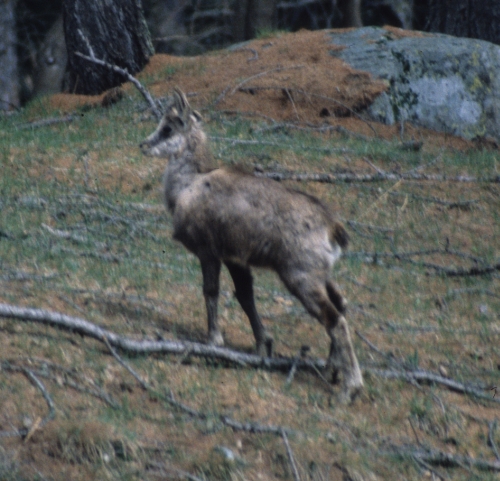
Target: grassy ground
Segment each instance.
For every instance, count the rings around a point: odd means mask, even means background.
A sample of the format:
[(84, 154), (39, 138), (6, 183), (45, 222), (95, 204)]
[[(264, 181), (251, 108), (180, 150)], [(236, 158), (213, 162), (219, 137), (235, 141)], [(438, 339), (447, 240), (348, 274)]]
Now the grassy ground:
[[(500, 295), (498, 270), (476, 276), (474, 270), (498, 264), (500, 256), (500, 192), (499, 183), (407, 180), (296, 185), (332, 204), (348, 227), (352, 240), (348, 253), (336, 265), (335, 276), (350, 304), (348, 322), (372, 347), (354, 334), (355, 347), (365, 372), (366, 390), (351, 407), (336, 405), (336, 393), (314, 374), (298, 372), (290, 384), (286, 384), (287, 375), (225, 365), (198, 359), (156, 355), (124, 358), (156, 391), (146, 393), (100, 342), (45, 326), (0, 318), (0, 429), (4, 434), (23, 428), (31, 431), (27, 440), (15, 435), (0, 437), (0, 479), (194, 479), (294, 479), (286, 447), (281, 436), (234, 431), (220, 423), (219, 414), (244, 422), (283, 426), (291, 431), (288, 437), (301, 479), (497, 479), (496, 474), (466, 460), (495, 461), (494, 445), (500, 445), (493, 386), (500, 386)], [(0, 302), (54, 310), (86, 319), (124, 336), (203, 341), (206, 328), (199, 266), (195, 258), (171, 239), (171, 222), (162, 205), (160, 189), (164, 160), (142, 157), (137, 145), (156, 125), (141, 112), (139, 97), (134, 94), (109, 109), (80, 110), (74, 121), (37, 128), (21, 128), (28, 120), (60, 115), (39, 101), (0, 122)], [(486, 179), (498, 176), (498, 151), (438, 148), (426, 145), (418, 153), (401, 149), (399, 139), (365, 141), (338, 135), (283, 131), (258, 131), (267, 125), (207, 111), (207, 129), (212, 136), (266, 142), (254, 144), (213, 140), (213, 151), (220, 165), (243, 162), (273, 171), (374, 174), (377, 169), (385, 172), (472, 176)], [(312, 357), (325, 357), (328, 345), (326, 334), (270, 272), (258, 272), (255, 278), (257, 305), (276, 342), (277, 354), (293, 356), (306, 344)], [(222, 274), (220, 320), (229, 347), (250, 352), (253, 344), (251, 329), (234, 298), (227, 273)], [(484, 398), (453, 392), (443, 386), (381, 377), (381, 371), (419, 368), (470, 385), (483, 393)], [(42, 392), (27, 378), (27, 369), (43, 383), (55, 406), (55, 418), (39, 429), (32, 429), (48, 412)], [(207, 415), (199, 419), (185, 414), (163, 400), (167, 395)], [(444, 452), (458, 463), (419, 458), (414, 452)]]

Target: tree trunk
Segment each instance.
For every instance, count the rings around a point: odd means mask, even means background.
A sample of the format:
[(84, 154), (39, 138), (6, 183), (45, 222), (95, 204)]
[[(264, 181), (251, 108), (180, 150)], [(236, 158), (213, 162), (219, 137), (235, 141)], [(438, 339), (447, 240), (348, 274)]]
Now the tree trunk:
[(233, 38), (236, 43), (245, 40), (253, 38), (260, 32), (268, 30), (269, 31), (275, 28), (276, 10), (277, 0), (240, 0), (235, 3), (235, 10), (233, 32)]
[(361, 0), (338, 0), (337, 6), (341, 13), (342, 17), (341, 26), (345, 28), (350, 27), (362, 27), (363, 25), (361, 15)]
[(496, 0), (414, 0), (414, 8), (415, 28), (433, 32), (444, 33), (460, 37), (475, 38), (489, 41), (500, 45), (500, 2)]
[(119, 85), (126, 80), (122, 75), (110, 69), (92, 63), (76, 55), (76, 52), (99, 59), (127, 70), (132, 75), (142, 70), (154, 52), (149, 33), (143, 14), (141, 0), (63, 0), (63, 7), (65, 35), (68, 56), (68, 84), (65, 89), (73, 93), (88, 94), (98, 94), (108, 89)]
[(0, 1), (0, 110), (11, 110), (19, 107), (18, 76), (18, 63), (16, 49), (16, 37), (14, 9), (15, 5), (15, 0), (8, 0), (4, 1)]

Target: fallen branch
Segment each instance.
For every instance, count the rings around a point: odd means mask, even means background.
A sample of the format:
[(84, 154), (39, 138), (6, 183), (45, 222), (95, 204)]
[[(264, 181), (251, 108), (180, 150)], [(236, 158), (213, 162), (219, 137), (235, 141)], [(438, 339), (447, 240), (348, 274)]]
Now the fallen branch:
[[(13, 318), (24, 321), (41, 323), (72, 331), (82, 335), (87, 336), (102, 342), (106, 339), (109, 344), (126, 352), (139, 353), (165, 353), (179, 355), (187, 352), (195, 356), (216, 359), (238, 365), (280, 371), (288, 371), (296, 360), (292, 358), (284, 357), (270, 358), (236, 351), (226, 348), (185, 341), (161, 340), (138, 340), (118, 335), (94, 324), (84, 319), (46, 310), (21, 307), (7, 304), (0, 304), (0, 317)], [(297, 369), (312, 371), (316, 369), (322, 370), (326, 364), (323, 360), (309, 359), (302, 359), (297, 362)]]
[(370, 367), (365, 369), (373, 374), (388, 379), (403, 379), (410, 382), (414, 381), (421, 382), (425, 382), (433, 384), (440, 384), (455, 392), (472, 395), (478, 398), (497, 403), (500, 403), (500, 398), (495, 398), (490, 395), (485, 394), (480, 390), (475, 388), (431, 372), (419, 369), (408, 371), (385, 370)]
[[(347, 111), (352, 115), (356, 117), (362, 121), (371, 129), (377, 139), (379, 137), (378, 134), (372, 125), (357, 112), (352, 108), (348, 106), (344, 103), (334, 98), (296, 88), (281, 87), (275, 86), (254, 86), (243, 88), (239, 85), (232, 91), (237, 90), (244, 92), (252, 92), (260, 90), (272, 90), (285, 91), (290, 100), (290, 92), (304, 95), (306, 97), (313, 97), (334, 103), (341, 107)], [(251, 78), (247, 79), (250, 80)]]
[[(209, 136), (210, 140), (214, 140), (220, 142), (226, 142), (232, 145), (264, 145), (275, 146), (285, 148), (289, 148), (291, 144), (285, 144), (282, 142), (277, 142), (261, 140), (248, 139), (226, 138), (228, 137)], [(300, 145), (296, 147), (303, 150), (310, 150), (323, 152), (327, 153), (336, 152), (347, 153), (352, 151), (351, 149), (340, 147), (326, 147), (308, 146)]]
[(497, 448), (495, 441), (495, 431), (497, 422), (496, 419), (495, 420), (488, 423), (488, 442), (494, 453), (497, 460), (498, 461), (500, 461), (500, 454)]
[(87, 56), (80, 52), (75, 52), (75, 56), (76, 55), (84, 59), (99, 65), (103, 66), (123, 75), (129, 81), (136, 87), (150, 106), (153, 113), (158, 120), (161, 120), (162, 115), (156, 103), (151, 96), (145, 87), (134, 77), (128, 72), (128, 70), (109, 63), (95, 57), (91, 49), (90, 48), (91, 56)]
[[(16, 306), (0, 303), (0, 317), (13, 318), (24, 321), (41, 323), (69, 330), (92, 338), (128, 352), (136, 353), (165, 353), (178, 355), (187, 353), (200, 357), (216, 359), (246, 367), (260, 368), (272, 371), (289, 371), (294, 364), (299, 369), (320, 374), (325, 366), (325, 361), (317, 359), (299, 359), (284, 357), (263, 357), (253, 354), (239, 352), (226, 348), (185, 341), (159, 340), (138, 340), (118, 335), (81, 318), (74, 317), (51, 311)], [(380, 377), (404, 379), (410, 382), (429, 382), (443, 385), (453, 391), (471, 395), (494, 402), (500, 403), (500, 397), (496, 398), (483, 394), (480, 390), (427, 371), (419, 370), (408, 371), (384, 370), (373, 368), (365, 368), (370, 372)], [(221, 421), (225, 424), (236, 429), (252, 432), (262, 432), (250, 423), (242, 424), (221, 416)], [(279, 433), (280, 428), (266, 427), (267, 432)]]
[(500, 183), (500, 175), (489, 177), (455, 176), (450, 176), (439, 174), (403, 173), (367, 174), (345, 173), (328, 174), (330, 173), (308, 173), (286, 172), (265, 172), (254, 174), (257, 176), (270, 178), (278, 181), (289, 180), (303, 182), (338, 183), (361, 183), (391, 181), (409, 180), (422, 181), (444, 182), (467, 183), (479, 182), (490, 183)]
[(491, 265), (475, 266), (468, 268), (451, 268), (432, 263), (420, 262), (409, 259), (405, 259), (405, 262), (415, 265), (427, 268), (430, 268), (436, 271), (436, 274), (445, 276), (450, 277), (461, 277), (478, 276), (490, 274), (500, 270), (500, 262)]
[(475, 397), (498, 403), (500, 403), (500, 398), (496, 398), (485, 394), (480, 390), (476, 388), (425, 370), (419, 369), (410, 369), (406, 366), (398, 362), (390, 355), (384, 352), (372, 343), (355, 329), (356, 335), (361, 339), (375, 352), (381, 356), (396, 368), (395, 369), (387, 370), (369, 367), (363, 368), (367, 371), (380, 377), (388, 379), (403, 379), (412, 384), (424, 382), (443, 385), (452, 391), (475, 396)]
[(229, 91), (230, 89), (231, 91), (228, 95), (232, 95), (246, 83), (251, 80), (273, 73), (278, 72), (285, 70), (298, 69), (304, 68), (304, 65), (296, 65), (287, 67), (279, 66), (275, 68), (253, 75), (245, 79), (233, 88), (227, 86), (223, 91), (216, 99), (213, 104), (214, 106), (221, 102)]
[(289, 443), (288, 438), (285, 431), (283, 429), (281, 433), (281, 434), (286, 450), (290, 465), (291, 465), (292, 472), (294, 480), (295, 481), (300, 481), (300, 478), (294, 456)]
[(496, 461), (490, 462), (482, 459), (478, 459), (467, 456), (455, 455), (441, 451), (426, 449), (414, 449), (416, 450), (398, 447), (394, 447), (394, 450), (389, 453), (394, 454), (398, 454), (404, 456), (410, 456), (436, 466), (451, 467), (473, 467), (485, 471), (500, 471), (500, 461)]
[[(449, 277), (457, 277), (478, 276), (490, 274), (500, 270), (500, 262), (496, 262), (492, 264), (487, 264), (485, 260), (476, 256), (466, 253), (445, 248), (446, 249), (432, 249), (420, 251), (402, 252), (365, 252), (363, 251), (347, 252), (344, 257), (362, 257), (365, 263), (381, 265), (380, 259), (393, 259), (416, 266), (434, 270), (436, 275), (441, 275)], [(454, 268), (428, 262), (416, 261), (410, 257), (419, 256), (437, 255), (453, 256), (470, 260), (481, 265), (477, 265), (467, 268), (460, 267)]]
[[(166, 464), (155, 461), (148, 460), (145, 466), (146, 471), (151, 475), (156, 476), (161, 476), (162, 478), (173, 479), (186, 479), (189, 481), (203, 481), (207, 478), (200, 478), (189, 473), (166, 465)], [(158, 470), (151, 472), (151, 468)]]
[(1, 368), (0, 370), (9, 372), (21, 372), (29, 379), (34, 386), (40, 390), (48, 406), (49, 410), (48, 414), (44, 418), (39, 421), (34, 423), (32, 427), (9, 432), (0, 432), (0, 437), (20, 436), (24, 437), (32, 435), (36, 429), (39, 429), (45, 425), (55, 417), (55, 406), (51, 397), (43, 384), (31, 370), (23, 367), (13, 365), (10, 363), (5, 361), (1, 363)]
[(53, 125), (53, 124), (71, 122), (77, 118), (77, 116), (71, 114), (63, 117), (51, 118), (34, 121), (24, 124), (17, 126), (21, 129), (36, 128)]
[[(144, 390), (151, 392), (158, 396), (166, 402), (181, 411), (193, 417), (204, 420), (209, 419), (209, 414), (196, 410), (186, 405), (175, 400), (172, 393), (166, 396), (161, 395), (130, 366), (118, 354), (111, 346), (108, 340), (104, 336), (103, 340), (114, 357), (139, 383)], [(287, 431), (283, 427), (268, 425), (261, 425), (257, 423), (242, 423), (224, 415), (217, 415), (218, 419), (225, 425), (235, 430), (244, 431), (254, 433), (267, 433), (280, 434), (285, 437)]]

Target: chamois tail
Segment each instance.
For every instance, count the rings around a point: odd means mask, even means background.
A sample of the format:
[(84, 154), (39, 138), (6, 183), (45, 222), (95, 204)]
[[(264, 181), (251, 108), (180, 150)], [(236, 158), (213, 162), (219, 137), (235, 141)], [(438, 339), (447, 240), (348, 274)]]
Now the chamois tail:
[(349, 236), (347, 232), (342, 223), (336, 221), (331, 224), (330, 239), (334, 241), (343, 249), (347, 247), (349, 240)]

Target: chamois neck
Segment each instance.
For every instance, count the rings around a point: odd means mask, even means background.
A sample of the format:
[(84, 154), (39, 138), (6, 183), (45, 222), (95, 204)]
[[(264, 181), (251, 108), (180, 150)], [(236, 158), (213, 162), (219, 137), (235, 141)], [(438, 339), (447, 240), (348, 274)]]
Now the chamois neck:
[(196, 152), (185, 152), (179, 155), (172, 155), (170, 158), (164, 174), (164, 198), (167, 208), (172, 212), (174, 211), (178, 196), (186, 188), (194, 181), (196, 177), (214, 170), (211, 156), (206, 148), (202, 149), (198, 148)]

